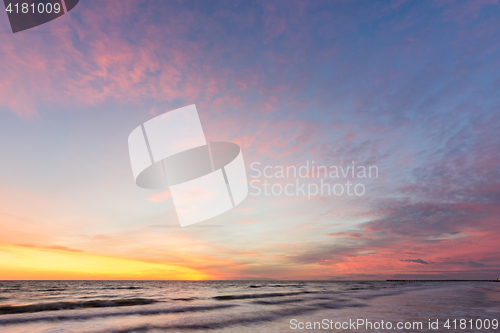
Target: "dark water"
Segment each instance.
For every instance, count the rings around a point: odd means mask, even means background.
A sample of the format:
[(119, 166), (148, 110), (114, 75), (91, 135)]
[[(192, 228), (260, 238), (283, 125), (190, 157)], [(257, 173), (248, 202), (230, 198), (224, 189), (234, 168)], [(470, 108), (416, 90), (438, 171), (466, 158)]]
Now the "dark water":
[[(493, 329), (495, 321), (500, 319), (500, 283), (456, 282), (451, 283), (441, 282), (338, 282), (316, 281), (91, 281), (0, 281), (0, 332), (110, 332), (205, 332), (340, 332), (395, 331), (418, 332), (499, 332), (500, 328)], [(390, 322), (394, 326), (399, 322), (414, 325), (411, 329), (399, 330), (366, 326), (334, 327), (349, 322), (360, 320), (369, 321), (373, 325)], [(457, 319), (457, 326), (460, 319), (473, 320), (472, 326), (462, 330), (443, 327), (447, 319)], [(326, 322), (331, 326), (313, 329), (299, 329), (299, 322), (319, 325)], [(439, 320), (439, 330), (428, 329), (429, 318), (432, 322)], [(491, 329), (478, 329), (476, 324), (488, 321)]]

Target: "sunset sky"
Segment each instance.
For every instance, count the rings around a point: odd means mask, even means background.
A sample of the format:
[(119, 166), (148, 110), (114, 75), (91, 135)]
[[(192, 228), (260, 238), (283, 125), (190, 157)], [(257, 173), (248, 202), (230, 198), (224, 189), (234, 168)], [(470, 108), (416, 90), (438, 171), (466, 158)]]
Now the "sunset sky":
[[(0, 17), (0, 279), (336, 279), (439, 278), (500, 279), (500, 2), (496, 0), (444, 1), (108, 1), (82, 0), (71, 12), (41, 26), (13, 34), (5, 11)], [(251, 195), (231, 211), (201, 223), (181, 229), (169, 191), (146, 190), (134, 184), (126, 138), (134, 128), (157, 115), (195, 103), (208, 141), (231, 141), (241, 146), (250, 181), (254, 180), (251, 164), (263, 166), (302, 166), (308, 162), (328, 166), (378, 166), (379, 177), (362, 180), (367, 192), (362, 196), (281, 196)], [(272, 183), (285, 184), (296, 179), (270, 179)]]

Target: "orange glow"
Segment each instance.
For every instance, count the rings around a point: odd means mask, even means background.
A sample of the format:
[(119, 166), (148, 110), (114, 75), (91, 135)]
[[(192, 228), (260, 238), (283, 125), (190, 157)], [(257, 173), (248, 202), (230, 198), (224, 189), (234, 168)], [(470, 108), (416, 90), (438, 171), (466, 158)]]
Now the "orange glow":
[(61, 251), (14, 246), (0, 245), (0, 261), (2, 265), (0, 272), (0, 279), (108, 279), (140, 279), (163, 280), (198, 280), (210, 278), (210, 276), (200, 271), (191, 268), (175, 265), (145, 262), (136, 260), (109, 257), (79, 253), (66, 253)]

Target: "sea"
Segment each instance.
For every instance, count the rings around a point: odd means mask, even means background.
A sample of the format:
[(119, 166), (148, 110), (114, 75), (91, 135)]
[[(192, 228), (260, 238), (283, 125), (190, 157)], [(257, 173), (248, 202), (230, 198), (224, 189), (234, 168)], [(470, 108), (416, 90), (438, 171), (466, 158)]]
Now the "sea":
[(142, 332), (381, 332), (498, 332), (500, 316), (500, 283), (490, 282), (402, 282), (372, 281), (225, 281), (0, 281), (0, 333), (85, 332), (127, 333)]

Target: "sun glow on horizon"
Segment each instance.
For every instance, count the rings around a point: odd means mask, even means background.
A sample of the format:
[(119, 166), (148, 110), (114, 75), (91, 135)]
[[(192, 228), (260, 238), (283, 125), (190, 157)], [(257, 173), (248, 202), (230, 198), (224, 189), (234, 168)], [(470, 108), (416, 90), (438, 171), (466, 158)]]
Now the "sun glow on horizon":
[(2, 265), (0, 272), (0, 279), (55, 279), (59, 280), (70, 279), (108, 279), (119, 280), (123, 279), (146, 280), (200, 280), (210, 278), (211, 276), (198, 270), (177, 265), (145, 262), (137, 260), (109, 257), (83, 253), (69, 253), (62, 251), (46, 249), (28, 248), (20, 246), (0, 245), (0, 261)]

